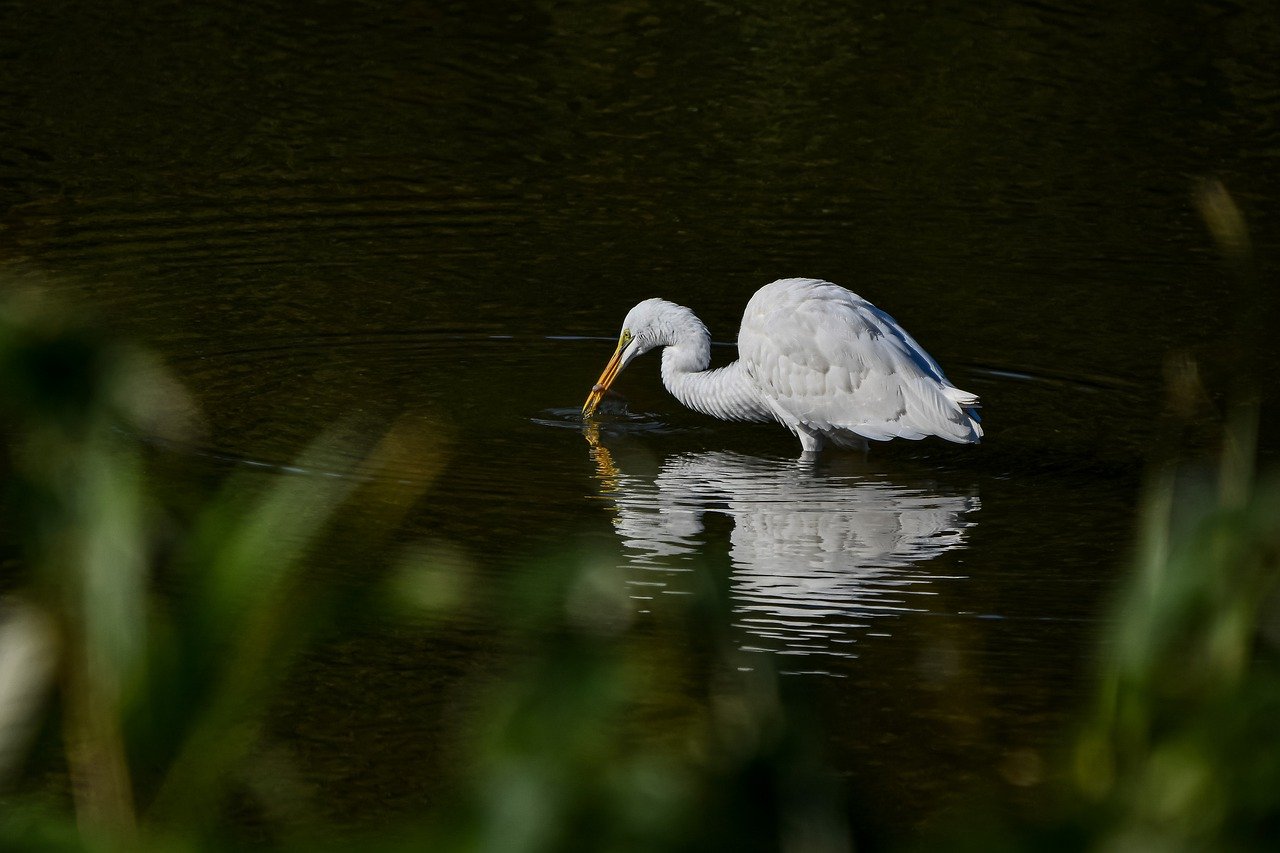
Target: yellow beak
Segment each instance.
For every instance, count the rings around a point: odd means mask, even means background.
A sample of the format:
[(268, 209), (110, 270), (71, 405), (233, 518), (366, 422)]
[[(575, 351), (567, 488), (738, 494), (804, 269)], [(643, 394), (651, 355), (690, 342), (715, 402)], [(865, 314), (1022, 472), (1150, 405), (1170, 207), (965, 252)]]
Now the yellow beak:
[(623, 354), (627, 341), (622, 339), (587, 398), (582, 409), (583, 418), (593, 414), (605, 394), (616, 378), (621, 368)]

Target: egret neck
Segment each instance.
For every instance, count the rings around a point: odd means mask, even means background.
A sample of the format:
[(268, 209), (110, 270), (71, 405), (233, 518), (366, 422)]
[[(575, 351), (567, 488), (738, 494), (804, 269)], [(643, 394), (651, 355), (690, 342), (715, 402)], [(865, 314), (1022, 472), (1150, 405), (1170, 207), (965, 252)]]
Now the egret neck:
[(747, 375), (744, 363), (736, 361), (723, 368), (709, 370), (711, 345), (710, 335), (706, 327), (690, 309), (668, 302), (663, 305), (656, 328), (655, 346), (665, 346), (662, 356), (661, 375), (664, 387), (685, 406), (701, 413), (721, 419), (739, 421), (770, 421), (774, 416), (762, 405), (757, 391)]

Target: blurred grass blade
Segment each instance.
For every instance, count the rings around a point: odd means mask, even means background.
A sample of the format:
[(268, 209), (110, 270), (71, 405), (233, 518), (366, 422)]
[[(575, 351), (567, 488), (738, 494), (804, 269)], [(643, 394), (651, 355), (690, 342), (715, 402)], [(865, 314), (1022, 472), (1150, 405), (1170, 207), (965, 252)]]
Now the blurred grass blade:
[[(171, 825), (198, 826), (207, 824), (232, 766), (242, 758), (257, 736), (257, 717), (263, 707), (271, 681), (291, 651), (298, 627), (316, 601), (295, 584), (303, 555), (357, 485), (352, 477), (290, 474), (276, 478), (266, 493), (248, 508), (229, 495), (203, 518), (188, 558), (193, 589), (186, 598), (187, 616), (194, 621), (183, 628), (196, 642), (187, 645), (205, 660), (188, 661), (209, 672), (212, 679), (198, 702), (197, 715), (158, 792), (152, 811), (153, 818)], [(326, 436), (313, 444), (296, 462), (300, 470), (319, 470), (332, 455), (335, 440)]]
[[(323, 581), (305, 574), (306, 557), (335, 530), (343, 528), (340, 510), (359, 507), (363, 538), (352, 531), (348, 538), (360, 544), (360, 558), (367, 561), (378, 531), (391, 531), (432, 478), (423, 475), (409, 483), (396, 476), (411, 455), (419, 471), (438, 468), (439, 448), (430, 446), (426, 437), (397, 426), (386, 432), (364, 456), (338, 435), (351, 432), (340, 428), (314, 443), (293, 465), (300, 473), (277, 477), (255, 503), (246, 508), (234, 489), (203, 519), (188, 558), (192, 589), (186, 597), (188, 648), (197, 651), (204, 661), (186, 661), (211, 674), (193, 711), (196, 716), (159, 790), (150, 816), (163, 823), (189, 827), (206, 826), (215, 815), (209, 804), (219, 802), (235, 765), (242, 760), (258, 737), (259, 719), (290, 658), (305, 643), (331, 592)], [(356, 460), (345, 470), (331, 470), (334, 458)]]

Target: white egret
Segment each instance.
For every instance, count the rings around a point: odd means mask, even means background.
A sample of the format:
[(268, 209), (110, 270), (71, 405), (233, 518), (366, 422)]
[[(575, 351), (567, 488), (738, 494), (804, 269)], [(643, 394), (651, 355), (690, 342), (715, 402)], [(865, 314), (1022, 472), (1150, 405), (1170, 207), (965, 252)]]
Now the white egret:
[(646, 299), (627, 313), (616, 350), (582, 407), (584, 418), (592, 414), (620, 372), (639, 356), (655, 347), (664, 347), (661, 374), (665, 387), (685, 406), (711, 416), (731, 421), (780, 422), (799, 438), (805, 454), (817, 453), (828, 443), (846, 447), (865, 447), (865, 440), (918, 439), (932, 435), (957, 443), (977, 443), (984, 434), (977, 414), (978, 396), (951, 385), (934, 359), (889, 315), (843, 287), (819, 279), (781, 279), (759, 289), (747, 303), (738, 339), (739, 359), (725, 367), (709, 371), (711, 339), (707, 328), (690, 309), (662, 299)]

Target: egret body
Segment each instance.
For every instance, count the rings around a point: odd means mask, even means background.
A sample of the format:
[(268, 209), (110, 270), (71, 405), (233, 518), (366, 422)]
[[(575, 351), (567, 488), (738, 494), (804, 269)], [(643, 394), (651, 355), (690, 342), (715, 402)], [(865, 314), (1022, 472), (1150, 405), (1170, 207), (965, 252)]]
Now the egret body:
[(936, 362), (892, 317), (843, 287), (819, 279), (781, 279), (759, 289), (747, 303), (738, 339), (739, 359), (721, 369), (709, 370), (711, 341), (707, 328), (690, 309), (659, 298), (639, 302), (626, 316), (616, 350), (584, 404), (583, 416), (590, 416), (620, 372), (637, 357), (654, 348), (663, 347), (661, 373), (664, 386), (685, 406), (710, 416), (733, 421), (780, 422), (799, 438), (804, 453), (817, 453), (827, 444), (861, 448), (866, 440), (919, 439), (932, 435), (957, 443), (977, 443), (984, 434), (977, 414), (978, 396), (951, 385)]

